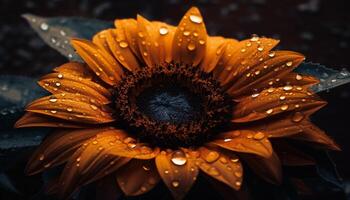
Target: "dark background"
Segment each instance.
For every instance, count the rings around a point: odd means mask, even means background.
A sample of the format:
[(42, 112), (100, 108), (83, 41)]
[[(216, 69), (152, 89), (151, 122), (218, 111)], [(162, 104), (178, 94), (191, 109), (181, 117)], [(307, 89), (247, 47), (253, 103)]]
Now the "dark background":
[[(20, 15), (24, 13), (31, 13), (43, 16), (79, 16), (109, 20), (117, 18), (135, 17), (137, 13), (154, 20), (164, 20), (175, 25), (190, 6), (195, 5), (199, 7), (205, 19), (208, 31), (212, 35), (221, 35), (241, 39), (249, 37), (254, 33), (260, 35), (281, 39), (279, 48), (293, 50), (303, 53), (309, 61), (317, 62), (336, 69), (346, 68), (350, 71), (350, 27), (349, 0), (237, 0), (233, 1), (225, 0), (205, 0), (195, 1), (173, 0), (164, 1), (148, 0), (129, 0), (125, 1), (117, 0), (102, 1), (92, 0), (38, 0), (34, 1), (16, 0), (0, 0), (0, 74), (14, 74), (38, 77), (46, 73), (46, 69), (63, 63), (67, 60), (54, 50), (46, 46)], [(341, 176), (346, 180), (350, 180), (350, 162), (348, 161), (350, 152), (350, 132), (348, 127), (350, 120), (350, 108), (348, 104), (350, 99), (350, 84), (319, 94), (330, 104), (314, 116), (315, 123), (328, 132), (339, 144), (342, 148), (343, 152), (333, 152), (332, 155), (336, 162)]]

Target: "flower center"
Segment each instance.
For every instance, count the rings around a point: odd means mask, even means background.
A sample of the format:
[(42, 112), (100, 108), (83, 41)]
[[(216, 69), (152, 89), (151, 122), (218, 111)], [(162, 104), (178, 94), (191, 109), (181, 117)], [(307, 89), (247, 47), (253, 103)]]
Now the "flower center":
[(167, 147), (192, 146), (200, 145), (209, 139), (227, 124), (231, 118), (232, 108), (232, 101), (226, 93), (222, 92), (219, 84), (214, 80), (210, 74), (207, 74), (195, 67), (175, 64), (167, 64), (169, 65), (151, 68), (146, 67), (136, 73), (126, 76), (116, 88), (115, 99), (115, 105), (117, 109), (117, 118), (121, 120), (124, 128), (129, 129), (129, 132), (135, 135), (139, 140), (159, 146)]

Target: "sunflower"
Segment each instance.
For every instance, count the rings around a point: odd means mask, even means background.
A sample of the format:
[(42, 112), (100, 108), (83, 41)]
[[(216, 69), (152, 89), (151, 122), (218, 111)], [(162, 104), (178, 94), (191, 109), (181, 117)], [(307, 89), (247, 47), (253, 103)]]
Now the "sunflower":
[(47, 137), (31, 158), (27, 167), (27, 174), (35, 174), (60, 165), (64, 165), (64, 169), (54, 185), (60, 198), (67, 198), (82, 186), (103, 178), (112, 177), (126, 196), (134, 196), (143, 194), (151, 190), (162, 180), (175, 199), (183, 199), (196, 180), (199, 173), (230, 186), (233, 190), (239, 190), (243, 182), (243, 163), (259, 176), (269, 182), (278, 184), (282, 181), (281, 165), (300, 165), (312, 163), (312, 159), (292, 145), (298, 143), (309, 144), (316, 148), (339, 149), (337, 145), (321, 130), (310, 122), (310, 115), (326, 104), (308, 88), (319, 81), (313, 77), (298, 74), (292, 71), (304, 60), (304, 56), (293, 51), (271, 50), (278, 44), (278, 40), (257, 36), (241, 41), (208, 35), (201, 15), (197, 7), (192, 7), (183, 17), (177, 27), (159, 21), (150, 21), (139, 15), (134, 19), (115, 20), (115, 28), (103, 30), (95, 35), (91, 41), (73, 38), (70, 42), (85, 63), (70, 62), (56, 68), (49, 74), (41, 78), (38, 83), (53, 95), (38, 99), (28, 105), (24, 116), (16, 123), (16, 127), (55, 127), (55, 132)]

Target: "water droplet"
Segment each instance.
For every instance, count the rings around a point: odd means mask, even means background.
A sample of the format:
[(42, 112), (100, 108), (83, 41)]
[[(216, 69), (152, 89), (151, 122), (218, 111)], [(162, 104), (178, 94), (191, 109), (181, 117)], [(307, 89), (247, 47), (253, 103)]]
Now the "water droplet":
[(275, 89), (273, 88), (269, 88), (267, 91), (270, 93), (274, 92)]
[(39, 158), (40, 161), (43, 161), (45, 157), (44, 155), (41, 155)]
[(235, 183), (237, 186), (241, 186), (242, 183), (240, 181), (236, 181)]
[(302, 76), (298, 74), (296, 76), (296, 80), (302, 80)]
[(295, 122), (299, 122), (304, 118), (304, 114), (300, 112), (295, 112), (292, 117), (292, 121)]
[(258, 133), (254, 134), (254, 139), (259, 140), (263, 139), (265, 136), (265, 134), (261, 132), (256, 132)]
[(72, 107), (68, 107), (67, 110), (68, 112), (72, 112), (73, 110), (73, 108)]
[(173, 182), (172, 180), (172, 186), (176, 188), (179, 187), (179, 182), (174, 180)]
[(287, 85), (283, 87), (283, 90), (288, 91), (292, 90), (294, 88), (292, 86), (288, 85)]
[(259, 37), (257, 36), (253, 36), (250, 40), (250, 41), (255, 42), (259, 41)]
[(239, 160), (239, 158), (233, 158), (230, 160), (234, 163), (237, 163)]
[(184, 31), (183, 34), (184, 36), (188, 36), (192, 33), (189, 31)]
[(209, 152), (206, 156), (205, 159), (205, 160), (210, 163), (216, 161), (219, 157), (219, 153), (214, 151)]
[(252, 94), (251, 97), (254, 98), (258, 97), (260, 94), (258, 93), (254, 93), (256, 94)]
[(164, 35), (168, 34), (169, 31), (167, 27), (163, 26), (161, 27), (160, 27), (159, 31), (160, 35)]
[(171, 160), (173, 164), (180, 166), (182, 166), (182, 165), (186, 164), (187, 160), (185, 153), (181, 150), (176, 150), (178, 151), (173, 152)]
[(62, 36), (66, 36), (66, 32), (64, 30), (60, 30), (61, 37)]
[(128, 47), (128, 43), (125, 41), (121, 41), (120, 43), (119, 41), (119, 46), (122, 48), (127, 48)]
[(214, 167), (209, 168), (209, 171), (208, 171), (210, 175), (217, 176), (220, 174), (218, 170)]
[(148, 53), (147, 52), (143, 52), (143, 54), (146, 58), (148, 55)]
[(95, 145), (99, 143), (95, 140), (91, 143)]
[(247, 49), (243, 48), (240, 50), (242, 53), (246, 52), (246, 50)]
[(235, 174), (234, 175), (239, 178), (242, 177), (243, 173), (242, 175), (242, 172), (237, 171), (233, 173)]
[(293, 65), (293, 63), (294, 62), (290, 61), (285, 64), (289, 67)]
[(98, 109), (97, 106), (96, 106), (92, 104), (90, 104), (90, 106), (93, 110), (97, 110)]
[(267, 55), (269, 55), (270, 58), (271, 56), (271, 58), (275, 56), (275, 52), (271, 52)]
[(56, 114), (58, 112), (56, 110), (52, 110), (50, 111), (52, 114)]
[(258, 69), (256, 72), (255, 70), (255, 75), (259, 75), (260, 73), (260, 71)]
[(44, 22), (44, 23), (41, 24), (40, 27), (41, 30), (46, 31), (49, 29), (49, 25), (48, 24)]
[(196, 50), (194, 49), (196, 48), (195, 44), (191, 42), (191, 43), (188, 44), (187, 49), (190, 51)]
[(57, 98), (55, 96), (51, 96), (49, 100), (49, 102), (55, 103), (56, 101), (57, 103)]
[(149, 171), (150, 169), (150, 167), (148, 166), (143, 165), (142, 167), (145, 171)]
[(231, 138), (227, 138), (223, 140), (225, 141), (223, 142), (229, 142), (233, 140)]
[(64, 78), (63, 77), (63, 74), (59, 74), (56, 76), (60, 79)]
[(199, 42), (199, 44), (204, 45), (205, 44), (205, 40), (200, 39)]
[(226, 158), (224, 157), (220, 157), (219, 161), (224, 164), (227, 164), (228, 162)]
[(141, 38), (145, 37), (144, 36), (144, 34), (142, 32), (138, 32), (138, 36)]
[(55, 84), (57, 87), (61, 86), (61, 83), (60, 82), (56, 82)]
[(281, 110), (285, 111), (286, 110), (287, 110), (289, 106), (287, 105), (282, 105), (281, 108)]
[(257, 51), (261, 51), (260, 52), (264, 50), (265, 49), (261, 46), (260, 45), (257, 49), (259, 50)]
[(271, 114), (273, 111), (273, 109), (269, 109), (265, 112), (268, 114)]
[(199, 24), (202, 23), (203, 20), (202, 17), (195, 15), (190, 15), (189, 18), (190, 16), (190, 20), (191, 22)]
[(253, 43), (247, 42), (246, 45), (248, 47), (250, 47), (252, 44)]
[(280, 96), (279, 99), (281, 100), (285, 100), (286, 98), (286, 96)]

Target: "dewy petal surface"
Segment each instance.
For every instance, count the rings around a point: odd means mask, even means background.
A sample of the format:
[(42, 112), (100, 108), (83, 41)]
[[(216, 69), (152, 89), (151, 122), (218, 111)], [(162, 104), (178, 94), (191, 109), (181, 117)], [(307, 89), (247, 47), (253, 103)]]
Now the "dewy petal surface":
[[(61, 93), (60, 95), (53, 95), (41, 98), (36, 100), (27, 106), (26, 110), (32, 112), (41, 114), (57, 118), (66, 120), (80, 123), (93, 124), (98, 124), (111, 122), (115, 120), (112, 116), (110, 112), (102, 105), (98, 105), (96, 100), (95, 103), (81, 101), (82, 98), (78, 98), (74, 95), (69, 95), (65, 94), (63, 97)], [(89, 100), (89, 98), (82, 96), (85, 99)]]
[(197, 159), (197, 164), (201, 170), (213, 178), (222, 182), (236, 190), (239, 190), (242, 184), (243, 178), (243, 168), (241, 163), (238, 157), (232, 153), (225, 152), (225, 154), (219, 150), (205, 148), (204, 146), (199, 149), (201, 157)]
[(267, 138), (265, 133), (256, 131), (248, 130), (235, 130), (230, 132), (221, 133), (218, 137), (218, 139), (214, 139), (210, 144), (213, 144), (222, 148), (232, 151), (238, 152), (258, 155), (262, 157), (270, 157), (273, 151), (271, 144)]
[(202, 70), (208, 73), (212, 72), (214, 70), (221, 58), (224, 54), (225, 48), (227, 44), (227, 42), (225, 38), (221, 37), (208, 37), (207, 42), (206, 52), (204, 57), (199, 66)]
[(71, 157), (67, 163), (61, 175), (60, 180), (60, 198), (67, 198), (79, 187), (94, 181), (114, 172), (122, 166), (126, 164), (132, 158), (119, 157), (110, 152), (116, 147), (110, 143), (114, 142), (121, 140), (118, 138), (124, 137), (124, 133), (119, 130), (108, 130), (101, 133), (90, 139), (81, 146)]
[[(155, 160), (158, 171), (163, 181), (171, 192), (175, 199), (183, 199), (192, 186), (196, 179), (198, 174), (198, 169), (195, 163), (195, 159), (188, 154), (182, 150), (175, 150), (174, 152), (170, 151), (163, 151), (157, 156)], [(173, 160), (177, 158), (179, 160)]]
[(87, 40), (79, 39), (72, 39), (71, 42), (73, 46), (77, 52), (88, 65), (95, 74), (99, 77), (106, 83), (110, 85), (116, 85), (120, 80), (123, 75), (123, 71), (120, 65), (113, 57), (102, 50), (96, 45), (91, 42)]
[(175, 33), (173, 41), (173, 60), (178, 63), (182, 63), (195, 66), (198, 65), (203, 58), (205, 54), (207, 43), (207, 34), (203, 19), (197, 7), (192, 7), (183, 17), (178, 26)]
[(35, 152), (30, 159), (28, 164), (26, 170), (28, 174), (35, 174), (47, 169), (62, 164), (67, 161), (70, 157), (76, 150), (82, 146), (85, 141), (101, 132), (108, 130), (110, 128), (95, 128), (72, 130), (61, 130), (49, 135), (50, 136), (46, 139), (44, 141)]
[(128, 196), (135, 196), (140, 195), (149, 191), (153, 189), (160, 180), (160, 177), (154, 162), (154, 160), (143, 160), (133, 159), (128, 163), (120, 169), (118, 171), (116, 177), (118, 183), (123, 192)]

